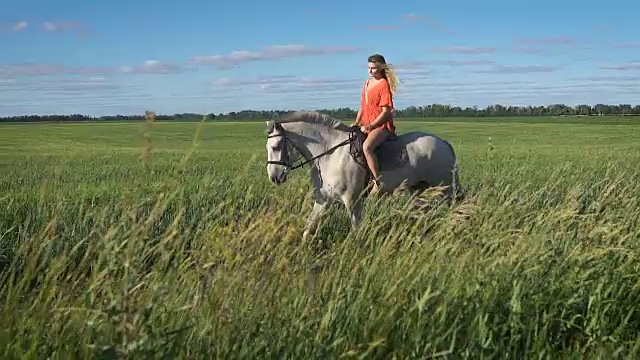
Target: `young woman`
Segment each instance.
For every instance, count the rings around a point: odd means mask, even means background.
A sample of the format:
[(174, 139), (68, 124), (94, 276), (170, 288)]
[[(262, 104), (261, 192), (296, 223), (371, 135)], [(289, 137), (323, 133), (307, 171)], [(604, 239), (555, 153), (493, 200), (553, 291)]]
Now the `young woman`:
[(372, 190), (374, 193), (378, 191), (378, 178), (377, 159), (375, 155), (375, 151), (377, 147), (390, 137), (395, 136), (395, 126), (393, 122), (393, 93), (395, 93), (398, 81), (394, 73), (382, 55), (375, 54), (368, 57), (368, 69), (370, 77), (365, 83), (363, 88), (359, 110), (355, 122), (367, 136), (362, 147), (370, 170), (374, 178), (374, 184)]

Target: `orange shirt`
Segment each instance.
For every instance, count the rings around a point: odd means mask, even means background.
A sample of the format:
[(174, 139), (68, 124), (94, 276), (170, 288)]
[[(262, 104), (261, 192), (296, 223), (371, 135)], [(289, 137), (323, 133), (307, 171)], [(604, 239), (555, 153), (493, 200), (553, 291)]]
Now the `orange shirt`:
[[(376, 120), (376, 119), (382, 112), (382, 106), (390, 106), (393, 115), (393, 100), (392, 95), (388, 81), (384, 78), (374, 85), (367, 91), (367, 86), (370, 80), (367, 80), (363, 88), (360, 105), (362, 110), (361, 124), (365, 126)], [(395, 127), (393, 122), (393, 118), (381, 126), (386, 128), (393, 133), (395, 132)]]

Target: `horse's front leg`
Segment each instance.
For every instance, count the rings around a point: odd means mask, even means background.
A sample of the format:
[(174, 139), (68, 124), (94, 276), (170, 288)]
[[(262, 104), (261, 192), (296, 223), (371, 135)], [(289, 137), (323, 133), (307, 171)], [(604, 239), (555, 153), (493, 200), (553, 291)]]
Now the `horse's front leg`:
[(325, 213), (329, 203), (326, 199), (322, 198), (315, 200), (313, 207), (309, 216), (302, 236), (303, 240), (306, 240), (313, 231), (314, 234), (317, 229), (320, 219)]
[(341, 198), (347, 211), (351, 221), (351, 227), (353, 231), (361, 225), (364, 201), (364, 189), (366, 185), (365, 182), (367, 177), (365, 171), (357, 168), (358, 164), (352, 164), (356, 167), (355, 171), (345, 173), (344, 177), (347, 181), (344, 187), (345, 191), (341, 194)]
[(322, 186), (322, 179), (318, 168), (314, 165), (311, 169), (310, 173), (313, 190), (314, 206), (308, 218), (303, 234), (303, 240), (306, 240), (311, 233), (316, 231), (320, 219), (325, 213), (330, 202), (321, 190)]

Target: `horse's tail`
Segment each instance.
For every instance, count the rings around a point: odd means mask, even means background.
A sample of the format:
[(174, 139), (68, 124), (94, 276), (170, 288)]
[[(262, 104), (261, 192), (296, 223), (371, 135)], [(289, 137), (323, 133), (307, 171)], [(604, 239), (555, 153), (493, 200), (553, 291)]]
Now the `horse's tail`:
[(456, 160), (453, 167), (452, 174), (452, 178), (453, 198), (456, 202), (465, 200), (465, 194), (460, 183), (459, 178), (459, 167), (457, 159)]
[(451, 151), (452, 155), (454, 158), (454, 163), (452, 171), (452, 190), (453, 200), (458, 201), (464, 201), (465, 195), (459, 180), (459, 165), (457, 157), (454, 149), (451, 143), (446, 140), (442, 140), (447, 144)]

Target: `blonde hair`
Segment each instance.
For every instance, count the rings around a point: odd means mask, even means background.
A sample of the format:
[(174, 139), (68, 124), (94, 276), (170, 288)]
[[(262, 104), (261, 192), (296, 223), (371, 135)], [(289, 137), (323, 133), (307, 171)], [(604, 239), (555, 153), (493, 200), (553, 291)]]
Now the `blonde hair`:
[(387, 64), (385, 59), (382, 55), (378, 54), (374, 54), (368, 57), (368, 62), (374, 63), (382, 68), (383, 77), (386, 78), (390, 86), (391, 92), (394, 93), (396, 92), (399, 81), (397, 76), (391, 64)]
[(396, 92), (399, 81), (395, 72), (391, 65), (385, 65), (384, 69), (385, 71), (385, 75), (390, 86), (391, 92), (394, 93)]

